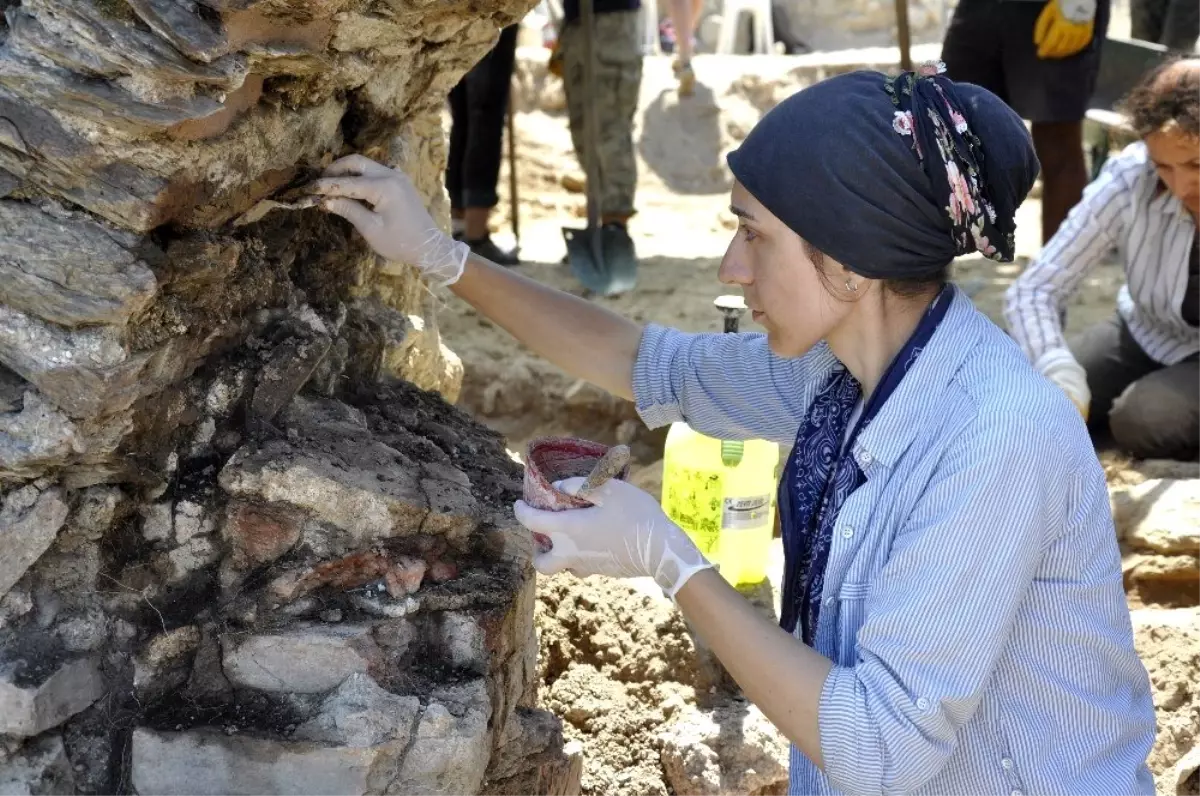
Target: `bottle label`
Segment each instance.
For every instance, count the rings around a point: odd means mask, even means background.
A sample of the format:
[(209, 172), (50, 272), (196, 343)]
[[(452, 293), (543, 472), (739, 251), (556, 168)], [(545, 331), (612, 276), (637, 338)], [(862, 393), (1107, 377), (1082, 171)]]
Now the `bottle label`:
[(722, 518), (722, 530), (747, 530), (757, 528), (767, 524), (770, 512), (770, 495), (765, 495), (745, 497), (728, 497), (724, 499)]

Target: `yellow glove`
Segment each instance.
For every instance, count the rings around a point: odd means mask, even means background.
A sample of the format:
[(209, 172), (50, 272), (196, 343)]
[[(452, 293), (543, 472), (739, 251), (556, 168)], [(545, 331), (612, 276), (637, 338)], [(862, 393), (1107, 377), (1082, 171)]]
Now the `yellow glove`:
[(1035, 25), (1033, 41), (1037, 48), (1037, 56), (1042, 59), (1052, 59), (1065, 58), (1076, 54), (1088, 46), (1094, 36), (1095, 12), (1095, 0), (1048, 0)]

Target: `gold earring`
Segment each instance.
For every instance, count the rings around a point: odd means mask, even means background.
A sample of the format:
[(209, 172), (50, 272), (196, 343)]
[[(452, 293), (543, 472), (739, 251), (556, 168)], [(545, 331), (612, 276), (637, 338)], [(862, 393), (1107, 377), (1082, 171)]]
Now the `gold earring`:
[(857, 292), (858, 288), (858, 284), (851, 279), (847, 278), (845, 285), (847, 290), (851, 292)]

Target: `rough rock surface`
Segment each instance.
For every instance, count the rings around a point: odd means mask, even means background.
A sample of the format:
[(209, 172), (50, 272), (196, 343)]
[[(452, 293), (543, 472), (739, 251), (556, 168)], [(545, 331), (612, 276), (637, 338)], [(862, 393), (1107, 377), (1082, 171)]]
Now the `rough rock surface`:
[(788, 746), (759, 712), (735, 695), (721, 672), (694, 642), (681, 615), (669, 605), (616, 581), (560, 575), (539, 581), (537, 620), (540, 639), (541, 706), (563, 719), (565, 737), (580, 746), (583, 756), (582, 792), (589, 794), (626, 793), (653, 794), (685, 793), (775, 794), (786, 792)]
[(305, 184), (338, 156), (359, 152), (407, 171), (444, 224), (442, 106), (447, 92), (533, 0), (429, 3), (388, 0), (24, 0), (0, 5), (0, 456), (0, 793), (479, 793), (494, 782), (549, 782), (549, 794), (578, 792), (579, 758), (565, 753), (558, 719), (537, 711), (531, 541), (510, 516), (521, 478), (498, 437), (451, 407), (462, 379), (461, 363), (440, 341), (427, 288), (405, 264), (381, 264), (347, 223), (299, 200)]

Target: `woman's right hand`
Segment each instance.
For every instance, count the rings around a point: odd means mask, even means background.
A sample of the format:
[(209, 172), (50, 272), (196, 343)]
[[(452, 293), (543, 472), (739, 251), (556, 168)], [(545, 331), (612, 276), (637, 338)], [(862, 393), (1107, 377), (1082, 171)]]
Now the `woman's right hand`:
[(321, 178), (312, 184), (313, 192), (327, 197), (320, 205), (326, 210), (348, 219), (377, 253), (386, 260), (413, 265), (431, 282), (442, 286), (452, 284), (462, 275), (469, 248), (464, 242), (456, 241), (439, 229), (426, 209), (423, 200), (406, 174), (359, 155), (351, 155), (337, 161), (328, 167)]

